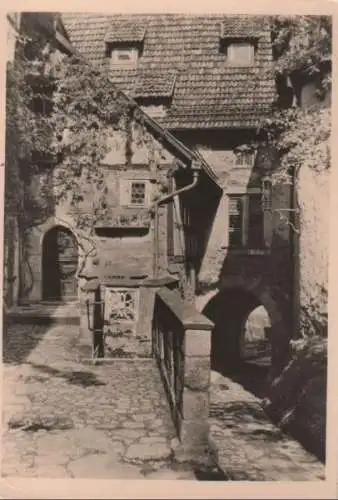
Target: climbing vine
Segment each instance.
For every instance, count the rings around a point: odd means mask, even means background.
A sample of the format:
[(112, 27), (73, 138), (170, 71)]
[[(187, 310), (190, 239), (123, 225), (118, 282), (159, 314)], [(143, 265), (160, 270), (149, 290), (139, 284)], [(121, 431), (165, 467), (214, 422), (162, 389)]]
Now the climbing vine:
[[(25, 269), (22, 273), (31, 275), (28, 256), (29, 230), (34, 226), (38, 226), (54, 215), (56, 204), (67, 202), (72, 211), (76, 232), (80, 231), (84, 238), (92, 237), (95, 223), (109, 215), (110, 208), (107, 199), (107, 188), (101, 163), (111, 149), (123, 148), (125, 163), (121, 168), (129, 168), (134, 153), (133, 148), (140, 145), (147, 146), (149, 153), (149, 164), (155, 178), (161, 148), (144, 126), (142, 115), (134, 110), (134, 105), (113, 86), (104, 70), (94, 67), (78, 57), (69, 57), (56, 50), (43, 35), (35, 32), (19, 36), (15, 60), (7, 65), (6, 124), (5, 225), (7, 229), (6, 238), (9, 248), (14, 236), (9, 234), (12, 226), (11, 216), (16, 218), (22, 243), (19, 261)], [(84, 201), (87, 210), (78, 210)], [(87, 245), (90, 249), (87, 253), (93, 254), (93, 245)], [(90, 197), (86, 191), (89, 185)]]

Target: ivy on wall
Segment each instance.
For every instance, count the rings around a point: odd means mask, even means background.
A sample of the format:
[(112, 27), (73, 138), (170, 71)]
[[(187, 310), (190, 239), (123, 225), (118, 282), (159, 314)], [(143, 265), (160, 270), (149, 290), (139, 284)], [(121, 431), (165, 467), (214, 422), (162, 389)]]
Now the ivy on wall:
[[(75, 232), (80, 232), (85, 240), (91, 241), (89, 253), (93, 253), (93, 237), (95, 224), (109, 215), (109, 203), (104, 171), (99, 165), (111, 148), (123, 148), (126, 170), (132, 161), (134, 149), (141, 145), (149, 150), (149, 165), (156, 179), (157, 166), (161, 153), (161, 147), (144, 126), (142, 117), (122, 94), (117, 91), (104, 71), (94, 67), (79, 58), (67, 56), (58, 52), (43, 35), (34, 32), (18, 37), (16, 57), (7, 67), (6, 118), (5, 223), (6, 242), (10, 246), (15, 238), (10, 236), (10, 219), (13, 215), (18, 222), (22, 253), (19, 258), (22, 268), (22, 275), (32, 275), (29, 263), (29, 235), (30, 229), (43, 223), (55, 212), (55, 206), (66, 201), (72, 209)], [(85, 211), (76, 209), (84, 200), (84, 185), (92, 187), (91, 206)]]

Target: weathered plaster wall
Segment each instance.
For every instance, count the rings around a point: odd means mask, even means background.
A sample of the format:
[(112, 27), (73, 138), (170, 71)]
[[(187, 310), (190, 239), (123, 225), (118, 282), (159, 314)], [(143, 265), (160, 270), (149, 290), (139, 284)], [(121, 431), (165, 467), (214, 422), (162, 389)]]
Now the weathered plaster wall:
[[(24, 276), (26, 294), (24, 300), (37, 301), (42, 299), (42, 249), (44, 233), (56, 225), (62, 225), (72, 230), (78, 238), (80, 249), (79, 272), (83, 271), (83, 258), (87, 258), (86, 268), (108, 266), (113, 269), (116, 276), (141, 275), (148, 276), (152, 274), (153, 262), (154, 236), (153, 220), (149, 214), (149, 209), (160, 187), (160, 183), (166, 179), (168, 169), (172, 167), (174, 159), (158, 142), (147, 138), (147, 142), (139, 142), (139, 132), (133, 131), (132, 154), (130, 167), (126, 165), (125, 134), (117, 133), (110, 141), (111, 149), (102, 163), (106, 193), (107, 210), (103, 219), (96, 222), (100, 228), (89, 236), (89, 232), (77, 228), (77, 216), (91, 216), (95, 203), (101, 194), (93, 184), (85, 178), (80, 179), (82, 199), (75, 208), (70, 204), (69, 200), (63, 200), (54, 205), (49, 203), (48, 208), (41, 204), (41, 220), (37, 217), (32, 228), (28, 233), (27, 260), (26, 272)], [(127, 181), (147, 181), (147, 206), (139, 208), (131, 207), (126, 196)], [(167, 268), (166, 241), (166, 206), (160, 209), (160, 256), (159, 261), (160, 273), (164, 273)], [(46, 174), (39, 174), (32, 178), (30, 190), (32, 200), (44, 196), (47, 184)], [(110, 229), (116, 226), (117, 217), (145, 217), (146, 222), (138, 229), (131, 230), (127, 222), (126, 230), (122, 228), (115, 232)], [(53, 179), (49, 179), (50, 194), (55, 191)], [(88, 250), (94, 247), (96, 248), (87, 256)]]
[(303, 165), (299, 172), (298, 195), (300, 207), (300, 233), (299, 240), (300, 262), (300, 312), (301, 330), (307, 335), (316, 333), (324, 334), (327, 323), (328, 264), (329, 248), (330, 194), (330, 176), (328, 170), (317, 172)]

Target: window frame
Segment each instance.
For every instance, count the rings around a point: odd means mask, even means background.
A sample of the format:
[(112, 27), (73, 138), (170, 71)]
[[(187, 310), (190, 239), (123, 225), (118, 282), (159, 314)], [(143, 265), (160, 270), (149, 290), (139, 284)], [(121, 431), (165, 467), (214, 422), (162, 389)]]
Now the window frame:
[[(265, 216), (264, 203), (262, 197), (262, 190), (259, 188), (252, 188), (245, 192), (233, 191), (227, 193), (228, 211), (228, 230), (227, 247), (231, 250), (261, 251), (267, 251), (270, 245), (267, 242), (267, 238), (265, 224)], [(249, 239), (250, 201), (250, 196), (259, 196), (260, 196), (262, 224), (262, 232), (261, 245), (251, 245)], [(230, 200), (232, 197), (241, 199), (242, 206), (241, 221), (241, 244), (235, 245), (230, 243), (230, 232), (231, 228), (230, 221)]]
[[(139, 54), (139, 50), (135, 47), (113, 47), (110, 51), (110, 66), (112, 69), (117, 68), (136, 68), (138, 63)], [(119, 60), (118, 55), (123, 53), (128, 54), (131, 56), (129, 60), (122, 60), (124, 61)]]
[[(146, 209), (150, 207), (151, 201), (151, 184), (149, 179), (139, 178), (141, 179), (120, 179), (120, 206), (125, 207), (131, 208)], [(143, 183), (145, 186), (145, 190), (144, 203), (140, 204), (132, 203), (132, 185), (136, 183)]]
[[(255, 46), (252, 42), (246, 41), (239, 41), (235, 42), (232, 42), (227, 45), (227, 61), (230, 65), (237, 66), (242, 66), (246, 67), (251, 66), (254, 64), (255, 60)], [(251, 49), (250, 50), (250, 56), (247, 60), (243, 61), (236, 59), (235, 50), (235, 48), (238, 48), (240, 46), (246, 46)]]
[[(146, 206), (147, 198), (147, 185), (145, 181), (143, 180), (135, 180), (130, 182), (130, 206), (135, 207), (141, 207)], [(136, 184), (139, 185), (143, 185), (144, 190), (143, 193), (143, 202), (141, 203), (133, 202), (133, 196), (135, 196), (135, 193), (133, 193), (133, 188)]]
[(239, 151), (235, 152), (236, 159), (235, 160), (235, 165), (238, 167), (244, 166), (244, 167), (248, 166), (252, 166), (254, 165), (256, 156), (254, 152), (250, 151)]

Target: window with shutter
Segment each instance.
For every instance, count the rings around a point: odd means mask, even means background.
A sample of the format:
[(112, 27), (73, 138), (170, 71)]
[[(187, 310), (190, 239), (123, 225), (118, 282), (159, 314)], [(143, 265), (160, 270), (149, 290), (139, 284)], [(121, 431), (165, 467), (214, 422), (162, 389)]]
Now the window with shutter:
[[(174, 255), (174, 201), (172, 198), (167, 205), (167, 253), (168, 257), (173, 257)], [(169, 192), (173, 192), (173, 181), (171, 177), (170, 176), (169, 183)]]
[(248, 196), (248, 213), (247, 244), (249, 248), (262, 248), (264, 245), (264, 213), (262, 207), (262, 200), (260, 194), (252, 194)]
[(261, 249), (265, 247), (264, 220), (265, 214), (264, 215), (262, 193), (233, 194), (228, 195), (229, 200), (228, 211), (229, 215), (228, 238), (228, 246), (231, 248)]
[(239, 247), (243, 245), (243, 196), (239, 195), (230, 195), (229, 198), (229, 247)]

